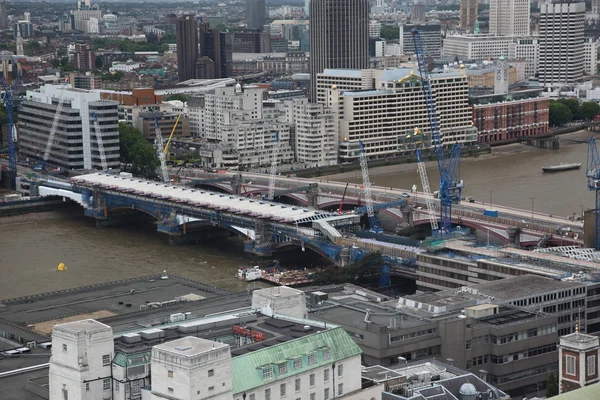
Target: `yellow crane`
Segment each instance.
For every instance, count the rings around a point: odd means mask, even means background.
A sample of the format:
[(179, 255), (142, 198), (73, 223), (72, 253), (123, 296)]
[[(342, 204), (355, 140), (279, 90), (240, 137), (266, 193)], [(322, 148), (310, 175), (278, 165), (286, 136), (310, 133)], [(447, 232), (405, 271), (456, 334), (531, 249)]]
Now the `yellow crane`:
[(165, 156), (168, 156), (168, 149), (172, 138), (178, 124), (180, 120), (182, 114), (179, 114), (177, 119), (173, 127), (168, 140), (164, 149), (164, 152)]

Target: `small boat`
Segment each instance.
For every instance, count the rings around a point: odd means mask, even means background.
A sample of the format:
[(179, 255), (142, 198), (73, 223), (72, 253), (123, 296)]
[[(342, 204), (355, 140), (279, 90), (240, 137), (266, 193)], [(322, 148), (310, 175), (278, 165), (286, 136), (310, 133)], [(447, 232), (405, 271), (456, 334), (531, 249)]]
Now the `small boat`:
[(580, 163), (562, 163), (559, 165), (550, 166), (544, 167), (542, 168), (543, 172), (558, 172), (571, 170), (578, 169), (580, 168), (582, 164)]
[(258, 267), (260, 266), (253, 266), (255, 267), (247, 268), (242, 268), (238, 269), (238, 272), (236, 278), (247, 282), (253, 281), (261, 279), (263, 275), (263, 271)]

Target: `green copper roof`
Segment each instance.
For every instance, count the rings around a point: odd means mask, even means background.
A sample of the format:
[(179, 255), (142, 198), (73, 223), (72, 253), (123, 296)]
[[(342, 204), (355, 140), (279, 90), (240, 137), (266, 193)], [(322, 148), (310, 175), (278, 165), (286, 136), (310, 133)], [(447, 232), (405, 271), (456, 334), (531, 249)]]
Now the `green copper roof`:
[(150, 363), (151, 355), (151, 351), (142, 351), (135, 353), (128, 354), (122, 353), (117, 353), (113, 359), (113, 363), (126, 368), (131, 366)]
[(584, 399), (589, 400), (596, 400), (600, 399), (600, 384), (596, 383), (595, 384), (568, 392), (562, 394), (551, 398), (561, 400), (580, 400)]
[[(285, 376), (291, 376), (328, 364), (361, 354), (360, 348), (342, 328), (338, 327), (292, 340), (232, 358), (233, 376), (233, 393), (236, 394), (251, 390)], [(272, 376), (263, 380), (263, 370), (272, 368)], [(300, 367), (296, 361), (296, 368), (294, 368), (294, 360), (303, 360)], [(280, 365), (285, 367), (280, 375)], [(309, 356), (314, 363), (308, 364)]]

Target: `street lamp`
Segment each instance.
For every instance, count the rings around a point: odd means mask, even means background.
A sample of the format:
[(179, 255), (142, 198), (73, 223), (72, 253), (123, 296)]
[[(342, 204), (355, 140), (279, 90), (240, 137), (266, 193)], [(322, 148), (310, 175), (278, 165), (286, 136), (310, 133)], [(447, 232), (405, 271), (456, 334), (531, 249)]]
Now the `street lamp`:
[(532, 223), (533, 225), (534, 219), (534, 205), (535, 197), (530, 197), (531, 202), (532, 212), (531, 217)]
[(493, 210), (493, 194), (494, 190), (489, 190), (490, 200), (490, 210)]

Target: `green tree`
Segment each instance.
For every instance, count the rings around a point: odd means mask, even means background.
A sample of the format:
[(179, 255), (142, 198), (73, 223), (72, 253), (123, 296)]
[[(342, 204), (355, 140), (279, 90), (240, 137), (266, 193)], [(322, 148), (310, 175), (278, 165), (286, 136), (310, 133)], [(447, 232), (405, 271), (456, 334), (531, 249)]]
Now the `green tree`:
[(159, 165), (159, 161), (155, 151), (151, 144), (145, 139), (140, 131), (124, 123), (119, 123), (120, 151), (121, 162), (131, 166), (131, 172), (137, 176), (141, 176), (152, 179), (156, 177), (156, 171)]
[(579, 108), (580, 106), (578, 100), (572, 99), (562, 99), (558, 100), (558, 102), (566, 106), (570, 109), (572, 116), (572, 118), (578, 118)]
[(548, 379), (547, 384), (545, 395), (548, 399), (559, 394), (558, 381), (558, 379), (556, 375), (552, 372), (549, 375)]
[(382, 25), (381, 28), (380, 37), (384, 39), (389, 40), (399, 39), (399, 28), (398, 26), (388, 25)]
[(55, 59), (57, 58), (51, 60), (51, 63), (54, 68), (59, 68), (61, 64), (59, 59), (58, 61), (58, 59)]
[(563, 125), (571, 121), (573, 117), (572, 113), (568, 106), (560, 102), (556, 101), (550, 101), (549, 110), (549, 121), (551, 126), (558, 126)]
[(184, 94), (169, 94), (164, 97), (163, 100), (164, 101), (178, 100), (183, 102), (187, 102), (189, 96)]
[(593, 118), (600, 113), (600, 106), (598, 103), (592, 102), (585, 102), (579, 107), (578, 114), (579, 119), (584, 119), (588, 120)]
[(102, 69), (104, 65), (103, 58), (100, 56), (96, 56), (95, 59), (95, 68), (100, 69)]

